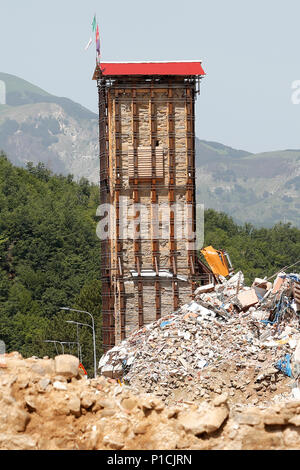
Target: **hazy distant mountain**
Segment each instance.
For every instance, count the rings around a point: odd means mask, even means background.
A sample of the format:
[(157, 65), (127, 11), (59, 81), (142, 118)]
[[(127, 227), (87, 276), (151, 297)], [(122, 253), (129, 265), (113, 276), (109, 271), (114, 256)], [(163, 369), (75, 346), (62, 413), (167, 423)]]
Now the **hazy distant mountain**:
[(95, 182), (98, 182), (99, 167), (98, 152), (98, 124), (97, 115), (69, 99), (54, 96), (22, 79), (5, 73), (0, 73), (0, 81), (4, 82), (6, 87), (6, 105), (0, 104), (0, 148), (4, 150), (14, 164), (23, 166), (29, 161), (36, 163), (40, 161), (45, 163), (53, 172), (72, 173), (76, 178), (84, 176)]
[(277, 151), (255, 154), (233, 149), (214, 142), (201, 141), (197, 139), (196, 146), (196, 158), (197, 192), (198, 202), (204, 202), (206, 208), (210, 207), (231, 214), (238, 222), (251, 222), (257, 225), (270, 226), (279, 221), (291, 222), (300, 228), (300, 150), (289, 150)]
[[(98, 140), (98, 116), (70, 99), (57, 97), (15, 76), (0, 73), (0, 80), (6, 84), (6, 105), (0, 105), (0, 148), (6, 152), (13, 163), (24, 166), (29, 160), (35, 163), (42, 161), (54, 172), (71, 173), (77, 179), (83, 176), (96, 183), (99, 179)], [(279, 221), (291, 222), (300, 228), (300, 150), (288, 150), (264, 153), (254, 155), (246, 151), (234, 149), (219, 143), (196, 139), (197, 196), (198, 202), (204, 203), (205, 207), (223, 211), (233, 216), (236, 221), (243, 222), (249, 221), (258, 225), (270, 226)], [(0, 92), (0, 100), (3, 95), (3, 88)]]

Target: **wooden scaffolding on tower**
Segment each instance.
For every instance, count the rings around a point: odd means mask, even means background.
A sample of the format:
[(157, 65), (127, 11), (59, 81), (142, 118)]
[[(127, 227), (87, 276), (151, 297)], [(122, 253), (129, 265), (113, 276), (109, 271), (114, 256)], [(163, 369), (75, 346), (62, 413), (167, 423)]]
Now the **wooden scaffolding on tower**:
[[(113, 219), (105, 213), (110, 223), (109, 235), (101, 240), (102, 319), (103, 345), (105, 351), (126, 338), (132, 331), (173, 311), (192, 299), (196, 285), (211, 282), (211, 272), (199, 262), (195, 248), (189, 249), (185, 239), (178, 239), (175, 205), (185, 204), (190, 208), (189, 217), (185, 222), (188, 233), (196, 233), (195, 154), (195, 101), (203, 71), (200, 61), (188, 62), (101, 63), (97, 66), (93, 78), (97, 80), (99, 99), (100, 194), (102, 205), (113, 207)], [(140, 207), (147, 208), (149, 235), (146, 239), (141, 235), (141, 223), (144, 219)], [(167, 237), (160, 236), (164, 222), (161, 207), (167, 212)], [(131, 222), (134, 228), (126, 238), (123, 232), (125, 225)], [(124, 213), (124, 199), (126, 204)]]

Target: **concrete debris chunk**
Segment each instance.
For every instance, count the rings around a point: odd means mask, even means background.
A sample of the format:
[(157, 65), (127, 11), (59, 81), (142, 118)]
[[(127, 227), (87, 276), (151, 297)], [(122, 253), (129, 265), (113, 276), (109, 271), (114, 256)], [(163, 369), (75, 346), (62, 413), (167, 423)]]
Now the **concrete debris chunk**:
[(222, 425), (227, 418), (229, 414), (229, 410), (227, 406), (222, 405), (214, 408), (207, 406), (206, 410), (201, 410), (194, 413), (187, 412), (183, 412), (179, 417), (179, 422), (185, 431), (190, 432), (196, 436), (198, 436), (204, 433), (210, 434), (218, 430)]
[(55, 390), (59, 390), (66, 391), (67, 389), (67, 385), (68, 384), (64, 383), (58, 381), (55, 381), (53, 384), (53, 386)]
[(215, 284), (211, 283), (203, 286), (198, 287), (195, 291), (195, 295), (203, 293), (210, 292), (214, 291), (214, 285)]
[(250, 309), (248, 308), (257, 304), (259, 300), (256, 293), (255, 289), (253, 288), (254, 289), (245, 290), (241, 292), (237, 295), (236, 300), (237, 304), (241, 310), (243, 310)]
[(77, 377), (79, 370), (79, 360), (77, 357), (70, 355), (66, 354), (64, 355), (60, 355), (55, 357), (55, 370), (56, 374), (68, 377), (68, 378)]

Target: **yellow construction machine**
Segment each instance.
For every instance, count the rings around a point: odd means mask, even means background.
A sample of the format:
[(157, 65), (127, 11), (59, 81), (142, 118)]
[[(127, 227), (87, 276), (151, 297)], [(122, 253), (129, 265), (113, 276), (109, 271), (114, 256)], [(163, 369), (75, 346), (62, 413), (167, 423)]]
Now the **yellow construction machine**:
[(212, 246), (208, 246), (201, 251), (213, 273), (216, 276), (222, 276), (226, 277), (233, 274), (233, 269), (230, 258), (228, 254), (225, 250), (215, 250)]

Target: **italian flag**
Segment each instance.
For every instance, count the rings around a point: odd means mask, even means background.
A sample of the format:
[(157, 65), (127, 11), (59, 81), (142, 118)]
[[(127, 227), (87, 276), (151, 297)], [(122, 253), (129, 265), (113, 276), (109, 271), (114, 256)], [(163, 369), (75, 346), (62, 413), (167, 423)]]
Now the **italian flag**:
[(96, 16), (95, 14), (93, 19), (92, 26), (92, 31), (95, 32), (96, 32), (96, 27), (97, 25), (96, 20)]

